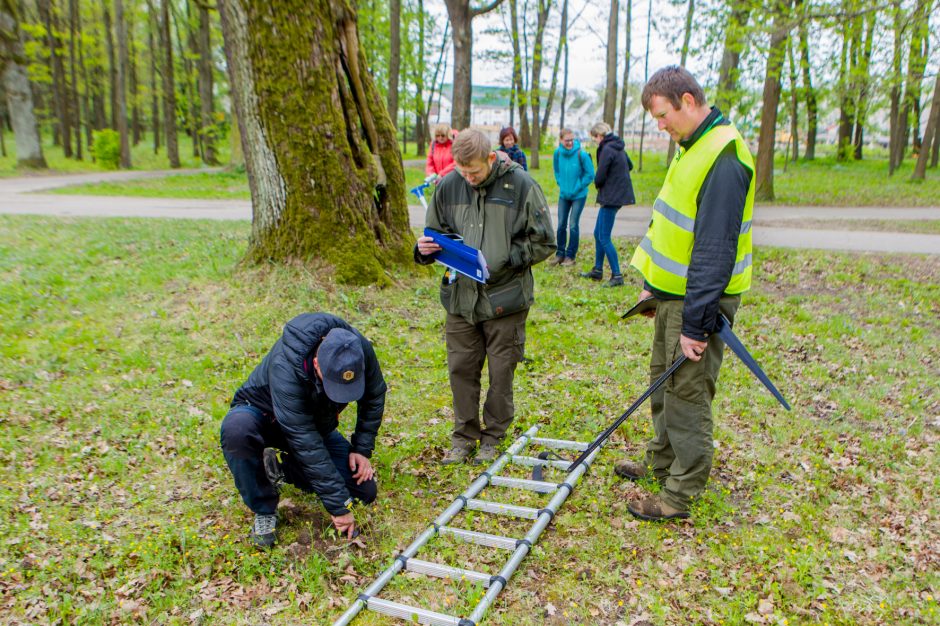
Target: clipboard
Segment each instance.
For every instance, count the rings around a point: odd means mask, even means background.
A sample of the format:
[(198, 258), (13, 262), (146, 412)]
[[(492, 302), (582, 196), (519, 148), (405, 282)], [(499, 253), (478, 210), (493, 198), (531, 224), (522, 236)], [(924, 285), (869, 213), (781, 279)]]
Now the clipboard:
[(441, 250), (432, 255), (435, 261), (480, 283), (485, 283), (489, 277), (489, 273), (486, 261), (481, 251), (466, 245), (458, 235), (444, 233), (428, 228), (424, 228), (424, 235), (433, 239), (434, 243), (440, 246)]
[(626, 319), (657, 308), (658, 301), (654, 296), (650, 296), (638, 302), (620, 317)]

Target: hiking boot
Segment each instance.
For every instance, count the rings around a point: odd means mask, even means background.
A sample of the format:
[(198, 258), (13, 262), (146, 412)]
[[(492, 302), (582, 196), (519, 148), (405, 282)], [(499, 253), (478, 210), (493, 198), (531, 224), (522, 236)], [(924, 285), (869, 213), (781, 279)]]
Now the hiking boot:
[(496, 459), (499, 454), (495, 444), (485, 443), (480, 445), (479, 449), (473, 461), (474, 464), (479, 465), (491, 463)]
[(266, 549), (272, 547), (276, 541), (276, 537), (275, 533), (277, 518), (276, 514), (266, 515), (256, 514), (249, 538), (252, 544), (259, 549)]
[(596, 268), (592, 268), (589, 272), (581, 272), (580, 277), (584, 278), (588, 278), (595, 281), (601, 281), (603, 277), (603, 273), (601, 269)]
[(561, 266), (566, 267), (572, 266), (576, 264), (575, 260), (574, 258), (566, 257), (560, 263)]
[(601, 286), (605, 288), (620, 286), (624, 286), (624, 280), (622, 274), (616, 274), (611, 276), (611, 278), (606, 282)]
[(558, 265), (562, 264), (564, 257), (555, 255), (552, 259), (548, 260), (548, 265), (551, 266)]
[(615, 463), (614, 470), (617, 475), (632, 481), (637, 481), (646, 477), (648, 473), (648, 469), (646, 465), (642, 463), (629, 460), (620, 460)]
[(469, 458), (472, 452), (471, 448), (460, 446), (454, 446), (445, 454), (441, 461), (443, 465), (448, 465), (465, 462)]
[(645, 499), (630, 502), (628, 506), (628, 511), (635, 517), (641, 520), (648, 521), (663, 521), (673, 519), (685, 519), (690, 517), (689, 512), (679, 510), (667, 504), (658, 496), (652, 496)]
[(279, 494), (285, 482), (285, 475), (283, 471), (282, 466), (278, 459), (277, 450), (273, 448), (265, 448), (263, 451), (263, 465), (267, 479)]

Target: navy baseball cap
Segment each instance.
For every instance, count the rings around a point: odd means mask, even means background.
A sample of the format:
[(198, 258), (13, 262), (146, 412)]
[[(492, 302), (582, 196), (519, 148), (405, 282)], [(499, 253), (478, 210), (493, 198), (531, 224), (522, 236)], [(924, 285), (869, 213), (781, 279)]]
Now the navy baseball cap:
[(364, 395), (364, 356), (360, 338), (351, 331), (340, 328), (333, 328), (326, 336), (319, 346), (316, 357), (322, 376), (322, 380), (325, 392), (329, 399), (338, 403), (348, 403), (359, 400)]

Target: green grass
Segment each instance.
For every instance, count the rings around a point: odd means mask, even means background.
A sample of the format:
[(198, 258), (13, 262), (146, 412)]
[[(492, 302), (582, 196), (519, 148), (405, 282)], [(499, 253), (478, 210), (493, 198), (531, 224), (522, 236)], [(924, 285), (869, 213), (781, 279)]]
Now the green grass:
[[(329, 624), (479, 473), (471, 466), (440, 468), (437, 463), (448, 444), (451, 414), (436, 278), (422, 272), (398, 272), (394, 289), (339, 287), (324, 267), (239, 265), (250, 227), (246, 222), (0, 217), (0, 517), (0, 597), (5, 621), (14, 623)], [(633, 522), (625, 504), (650, 488), (615, 479), (611, 464), (624, 455), (638, 456), (651, 432), (645, 406), (615, 436), (493, 607), (488, 624), (630, 624), (642, 618), (657, 624), (737, 624), (755, 620), (778, 624), (918, 624), (938, 622), (940, 416), (940, 277), (935, 257), (759, 249), (755, 256), (756, 283), (739, 313), (736, 330), (795, 407), (784, 413), (736, 359), (728, 355), (715, 405), (716, 460), (707, 492), (694, 506), (692, 522), (662, 525)], [(273, 343), (286, 319), (312, 309), (343, 315), (373, 340), (389, 385), (386, 414), (374, 459), (382, 498), (374, 507), (354, 511), (364, 530), (365, 547), (345, 547), (325, 531), (328, 519), (315, 497), (287, 490), (280, 545), (269, 554), (256, 553), (245, 541), (250, 516), (235, 491), (218, 447), (218, 429), (231, 395)], [(562, 268), (536, 267), (537, 299), (527, 326), (527, 358), (517, 373), (515, 435), (536, 423), (544, 436), (587, 440), (645, 389), (651, 323), (618, 319), (637, 290), (600, 289)], [(481, 590), (456, 583), (397, 578), (385, 595), (451, 613), (466, 609)], [(505, 555), (435, 539), (428, 556), (494, 573)], [(456, 520), (468, 527), (519, 535), (523, 526), (473, 513)], [(490, 487), (487, 498), (510, 500), (521, 496)], [(390, 624), (371, 613), (355, 623)], [(625, 258), (636, 242), (616, 241)], [(354, 412), (348, 410), (340, 427), (348, 432)]]

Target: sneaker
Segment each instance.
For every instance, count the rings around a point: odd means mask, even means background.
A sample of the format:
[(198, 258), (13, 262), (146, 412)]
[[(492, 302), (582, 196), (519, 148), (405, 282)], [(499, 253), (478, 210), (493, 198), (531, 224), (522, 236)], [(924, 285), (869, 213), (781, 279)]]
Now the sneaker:
[(555, 255), (552, 259), (548, 260), (548, 265), (551, 266), (563, 264), (563, 261), (564, 257)]
[(561, 266), (566, 267), (572, 266), (576, 264), (575, 260), (573, 258), (567, 257), (559, 263)]
[(588, 278), (595, 281), (599, 281), (603, 279), (603, 274), (602, 270), (593, 267), (590, 271), (586, 272), (581, 272), (580, 277), (584, 278)]
[(267, 478), (274, 488), (279, 494), (285, 482), (285, 475), (277, 455), (277, 450), (273, 448), (265, 448), (263, 451), (263, 465)]
[(276, 514), (266, 515), (256, 514), (249, 538), (252, 544), (260, 549), (266, 549), (272, 547), (276, 541), (276, 537), (275, 533), (277, 518)]
[(624, 280), (622, 274), (611, 275), (613, 276), (606, 282), (601, 286), (605, 288), (620, 286), (624, 286)]
[(690, 517), (690, 513), (675, 508), (667, 504), (658, 496), (652, 496), (645, 499), (633, 501), (629, 503), (628, 510), (634, 517), (646, 521), (663, 521), (673, 519), (686, 519)]
[(479, 449), (473, 461), (474, 464), (479, 465), (491, 463), (496, 459), (499, 453), (495, 444), (485, 443), (480, 445)]
[(619, 476), (632, 481), (637, 481), (646, 477), (648, 473), (648, 469), (645, 464), (629, 460), (616, 461), (614, 468), (614, 472)]
[(472, 449), (461, 446), (454, 446), (445, 454), (441, 461), (443, 465), (448, 465), (465, 462), (469, 458), (472, 452)]

